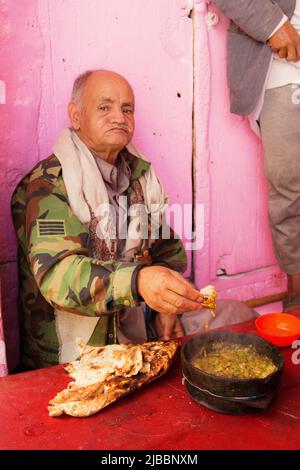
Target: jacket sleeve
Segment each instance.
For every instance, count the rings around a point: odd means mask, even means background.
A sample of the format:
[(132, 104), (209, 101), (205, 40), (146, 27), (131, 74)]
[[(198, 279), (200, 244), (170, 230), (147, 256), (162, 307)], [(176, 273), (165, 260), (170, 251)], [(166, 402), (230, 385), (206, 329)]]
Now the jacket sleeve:
[(284, 16), (284, 13), (276, 2), (272, 0), (213, 0), (213, 1), (227, 17), (228, 17), (240, 28), (248, 35), (260, 42), (266, 42)]
[(79, 314), (91, 316), (96, 316), (102, 313), (109, 313), (116, 309), (135, 306), (139, 304), (138, 298), (132, 287), (132, 280), (135, 270), (140, 267), (137, 263), (105, 262), (89, 257), (88, 246), (88, 230), (73, 213), (64, 193), (43, 178), (39, 178), (29, 183), (27, 190), (27, 200), (25, 218), (26, 245), (30, 267), (41, 293), (52, 306)]

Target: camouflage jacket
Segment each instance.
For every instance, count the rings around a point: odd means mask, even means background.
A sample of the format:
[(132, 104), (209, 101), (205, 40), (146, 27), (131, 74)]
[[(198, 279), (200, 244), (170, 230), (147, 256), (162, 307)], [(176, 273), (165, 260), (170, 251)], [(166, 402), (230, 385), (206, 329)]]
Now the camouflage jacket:
[[(136, 288), (136, 277), (141, 264), (133, 262), (102, 261), (89, 256), (89, 228), (80, 222), (70, 207), (59, 161), (54, 154), (39, 163), (19, 182), (12, 199), (12, 214), (18, 241), (19, 299), (21, 335), (21, 364), (29, 369), (50, 366), (58, 363), (59, 343), (54, 311), (58, 309), (80, 316), (98, 317), (99, 321), (88, 344), (98, 345), (107, 344), (112, 315), (117, 309), (137, 306), (142, 299), (138, 296)], [(151, 247), (152, 264), (161, 264), (183, 273), (186, 268), (186, 257), (182, 242), (174, 237), (174, 233), (171, 229), (171, 240), (157, 239)], [(134, 180), (138, 178), (148, 169), (149, 163), (128, 153), (128, 161), (131, 171), (129, 190)]]

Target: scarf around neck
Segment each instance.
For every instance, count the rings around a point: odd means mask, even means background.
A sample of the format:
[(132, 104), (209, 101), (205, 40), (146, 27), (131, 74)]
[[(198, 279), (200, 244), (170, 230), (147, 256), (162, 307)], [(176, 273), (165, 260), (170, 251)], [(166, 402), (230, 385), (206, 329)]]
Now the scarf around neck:
[[(109, 252), (116, 237), (116, 231), (115, 222), (109, 209), (109, 198), (103, 177), (91, 152), (78, 136), (74, 130), (66, 128), (61, 132), (55, 145), (53, 151), (60, 162), (70, 205), (74, 213), (83, 224), (89, 224), (91, 220), (91, 214), (94, 214), (98, 221), (97, 232), (104, 240)], [(144, 209), (149, 216), (160, 223), (167, 204), (168, 199), (158, 178), (155, 173), (153, 166), (150, 164), (148, 169), (138, 179), (143, 192)], [(143, 240), (141, 234), (137, 233), (136, 228), (142, 225), (140, 209), (137, 204), (136, 208), (131, 207), (127, 236), (124, 251), (124, 258), (130, 262), (141, 247)], [(136, 148), (133, 144), (129, 144), (126, 149), (136, 157), (148, 161)]]

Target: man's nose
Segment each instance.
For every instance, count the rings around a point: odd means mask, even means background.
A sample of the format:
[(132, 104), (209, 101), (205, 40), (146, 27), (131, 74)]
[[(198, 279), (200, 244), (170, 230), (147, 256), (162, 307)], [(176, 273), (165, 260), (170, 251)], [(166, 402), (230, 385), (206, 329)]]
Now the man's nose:
[(113, 122), (122, 123), (126, 122), (126, 119), (122, 109), (114, 109), (111, 115), (111, 118)]

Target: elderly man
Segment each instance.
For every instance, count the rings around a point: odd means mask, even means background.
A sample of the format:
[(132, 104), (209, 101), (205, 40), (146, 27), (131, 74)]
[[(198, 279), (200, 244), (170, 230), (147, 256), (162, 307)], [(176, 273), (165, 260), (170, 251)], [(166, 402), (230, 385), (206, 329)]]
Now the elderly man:
[[(81, 338), (91, 346), (117, 342), (140, 342), (156, 338), (166, 339), (182, 336), (185, 332), (178, 315), (184, 312), (199, 312), (200, 315), (185, 313), (182, 320), (187, 332), (203, 329), (204, 323), (210, 322), (217, 326), (223, 322), (231, 323), (254, 317), (254, 313), (240, 304), (225, 303), (224, 312), (214, 322), (206, 308), (201, 312), (202, 298), (198, 290), (182, 276), (186, 268), (186, 255), (181, 241), (175, 238), (171, 229), (169, 239), (163, 239), (161, 225), (166, 199), (164, 192), (151, 164), (143, 158), (130, 143), (134, 130), (134, 95), (131, 87), (123, 77), (113, 72), (100, 70), (84, 73), (75, 80), (71, 101), (68, 108), (72, 129), (64, 129), (58, 139), (52, 155), (38, 164), (19, 184), (14, 194), (12, 204), (13, 217), (19, 244), (19, 256), (22, 366), (28, 368), (36, 368), (74, 360), (77, 356), (76, 339)], [(143, 206), (148, 216), (158, 219), (159, 236), (151, 240), (146, 218), (146, 236), (142, 237), (140, 228), (145, 225), (140, 210)], [(131, 211), (126, 215), (124, 196)]]
[(300, 157), (300, 87), (300, 0), (212, 0), (233, 21), (229, 30), (228, 47), (228, 77), (231, 94), (231, 111), (242, 116), (249, 116), (251, 126), (257, 131), (257, 121), (259, 121), (264, 154), (265, 168), (269, 190), (269, 218), (275, 254), (282, 271), (287, 273), (288, 281), (288, 297), (284, 302), (285, 312), (300, 306)]

